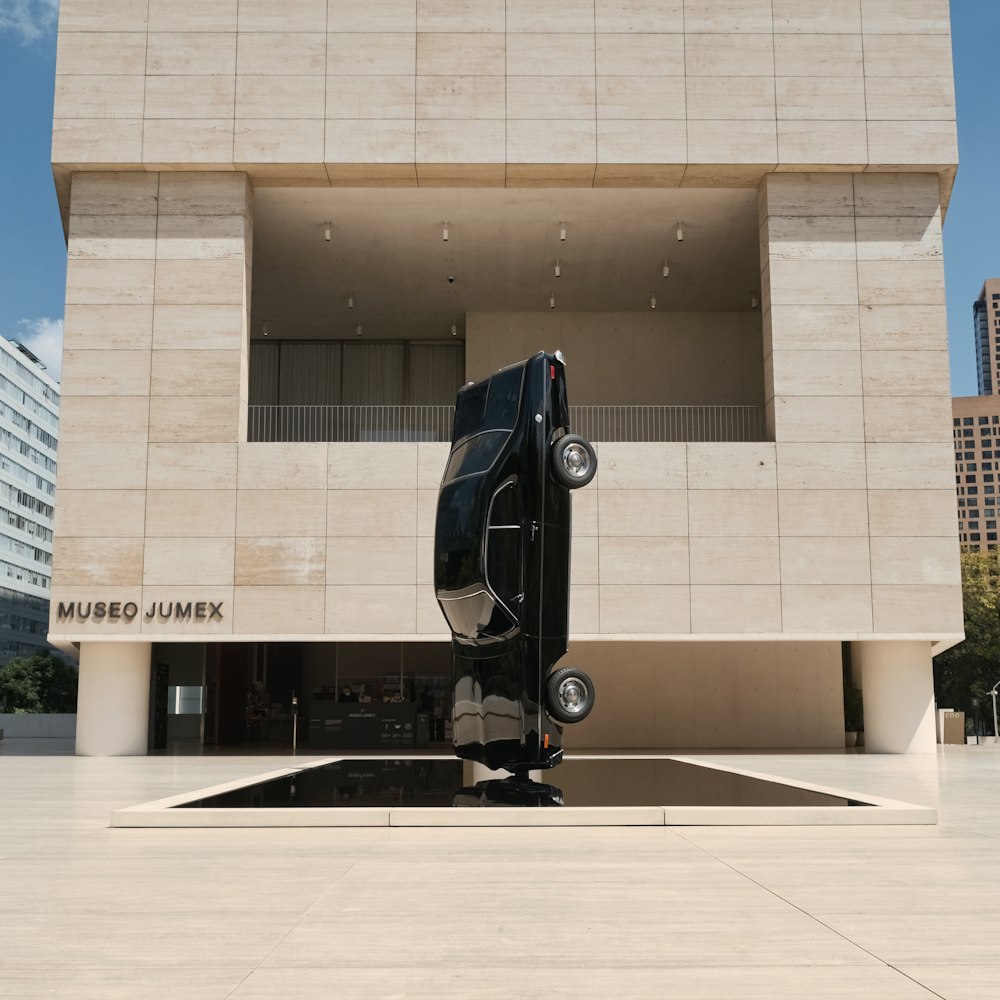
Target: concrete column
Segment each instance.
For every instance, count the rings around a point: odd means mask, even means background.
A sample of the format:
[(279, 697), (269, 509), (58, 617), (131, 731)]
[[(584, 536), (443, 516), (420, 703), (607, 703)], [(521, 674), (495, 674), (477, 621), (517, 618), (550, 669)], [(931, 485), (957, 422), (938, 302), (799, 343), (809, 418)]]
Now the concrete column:
[(865, 747), (868, 752), (883, 753), (932, 754), (936, 752), (932, 660), (930, 643), (918, 641), (872, 641), (852, 643), (852, 656), (861, 663), (864, 704)]
[(151, 644), (146, 642), (99, 642), (85, 641), (81, 643), (76, 744), (76, 754), (90, 756), (146, 755), (148, 743)]

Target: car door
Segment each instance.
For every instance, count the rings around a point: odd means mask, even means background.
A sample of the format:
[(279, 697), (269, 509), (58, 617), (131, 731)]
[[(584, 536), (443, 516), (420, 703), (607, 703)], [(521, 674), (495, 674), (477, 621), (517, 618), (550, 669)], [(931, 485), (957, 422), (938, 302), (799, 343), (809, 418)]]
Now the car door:
[(521, 625), (524, 594), (523, 575), (523, 515), (516, 480), (510, 479), (498, 488), (491, 499), (488, 515), (485, 548), (485, 570), (487, 586), (496, 600), (517, 624)]

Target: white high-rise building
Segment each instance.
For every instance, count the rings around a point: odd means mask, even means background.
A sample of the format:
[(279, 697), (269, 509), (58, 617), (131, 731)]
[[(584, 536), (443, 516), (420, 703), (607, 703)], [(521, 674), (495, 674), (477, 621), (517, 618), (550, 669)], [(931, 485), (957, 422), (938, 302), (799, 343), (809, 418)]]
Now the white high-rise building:
[(38, 359), (25, 347), (0, 337), (0, 662), (50, 648), (46, 640), (52, 567), (53, 513), (60, 394), (58, 385), (45, 371)]

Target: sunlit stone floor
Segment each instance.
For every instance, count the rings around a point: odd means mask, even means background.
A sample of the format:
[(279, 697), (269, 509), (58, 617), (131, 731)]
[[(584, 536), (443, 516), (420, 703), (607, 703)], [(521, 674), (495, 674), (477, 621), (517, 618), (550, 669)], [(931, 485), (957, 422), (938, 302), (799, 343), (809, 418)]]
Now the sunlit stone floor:
[(851, 754), (698, 755), (763, 772), (939, 807), (939, 826), (727, 828), (111, 830), (111, 810), (288, 765), (288, 757), (170, 757), (101, 759), (31, 753), (39, 748), (10, 740), (0, 743), (0, 998), (259, 1000), (278, 997), (409, 998), (731, 998), (996, 1000), (1000, 995), (1000, 747), (951, 747), (928, 759)]

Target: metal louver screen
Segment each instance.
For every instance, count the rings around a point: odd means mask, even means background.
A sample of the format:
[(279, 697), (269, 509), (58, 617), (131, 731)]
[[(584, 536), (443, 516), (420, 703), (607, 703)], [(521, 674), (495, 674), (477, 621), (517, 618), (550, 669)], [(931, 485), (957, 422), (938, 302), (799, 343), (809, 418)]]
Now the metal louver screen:
[(279, 380), (279, 403), (284, 404), (316, 405), (341, 403), (342, 371), (341, 347), (339, 343), (304, 343), (282, 345), (280, 355)]
[(343, 343), (344, 357), (343, 402), (347, 404), (386, 405), (400, 405), (405, 403), (405, 348), (404, 344), (384, 343)]
[(269, 342), (254, 341), (250, 348), (249, 405), (453, 405), (457, 390), (464, 381), (464, 344), (424, 344), (393, 342), (375, 343), (297, 341)]
[(249, 362), (249, 401), (251, 405), (273, 405), (278, 403), (278, 377), (280, 344), (276, 342), (253, 342), (250, 347)]
[(465, 361), (464, 344), (411, 344), (409, 348), (409, 366), (408, 379), (409, 397), (407, 402), (413, 405), (427, 405), (454, 404), (457, 390), (465, 382)]

